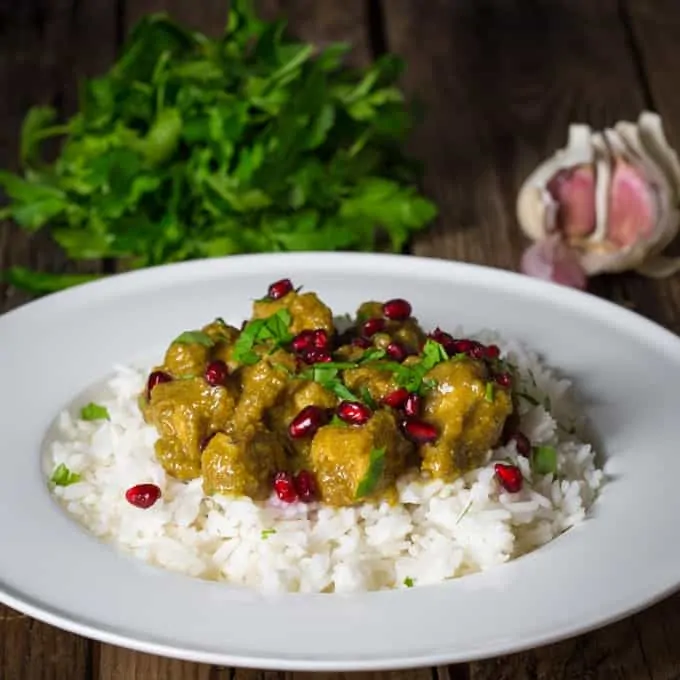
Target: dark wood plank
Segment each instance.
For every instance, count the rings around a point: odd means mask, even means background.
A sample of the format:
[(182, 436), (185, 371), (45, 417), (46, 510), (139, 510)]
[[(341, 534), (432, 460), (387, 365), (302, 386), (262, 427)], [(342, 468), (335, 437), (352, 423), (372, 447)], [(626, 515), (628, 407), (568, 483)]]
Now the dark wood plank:
[[(423, 99), (429, 111), (414, 140), (413, 148), (426, 162), (425, 188), (440, 205), (442, 215), (433, 229), (418, 239), (414, 251), (420, 255), (449, 258), (515, 269), (525, 242), (516, 224), (514, 205), (519, 185), (535, 165), (565, 142), (568, 123), (581, 120), (599, 128), (623, 118), (634, 119), (649, 103), (621, 9), (615, 0), (593, 3), (586, 0), (546, 0), (493, 2), (489, 0), (431, 0), (425, 13), (419, 0), (391, 0), (385, 3), (389, 48), (405, 56), (410, 66), (404, 80), (406, 88)], [(669, 633), (660, 638), (660, 630), (678, 631), (679, 601), (676, 597), (635, 617), (573, 640), (527, 652), (471, 665), (470, 677), (479, 679), (619, 677), (623, 678), (678, 677), (680, 653), (670, 659)], [(593, 292), (629, 306), (673, 329), (680, 330), (676, 301), (680, 290), (677, 279), (658, 283), (629, 275), (601, 279), (593, 283)], [(666, 1), (666, 12), (652, 20), (646, 11), (651, 44), (666, 16), (679, 11), (676, 2)], [(671, 20), (664, 59), (671, 73), (673, 24)], [(677, 86), (658, 78), (657, 88), (677, 95)], [(663, 663), (649, 658), (652, 653), (663, 654)], [(647, 8), (645, 0), (638, 0), (637, 7)], [(675, 130), (669, 124), (669, 133), (675, 142)]]
[[(93, 0), (83, 3), (72, 0), (58, 0), (48, 4), (32, 0), (3, 6), (0, 21), (0, 127), (0, 167), (15, 169), (17, 165), (17, 138), (22, 117), (30, 105), (51, 104), (71, 113), (75, 107), (77, 77), (95, 72), (111, 59), (115, 45), (113, 4), (106, 0)], [(89, 677), (90, 645), (88, 641), (33, 620), (0, 605), (0, 677), (10, 680), (28, 678), (77, 680)], [(32, 238), (7, 224), (0, 224), (0, 270), (13, 265), (33, 266), (50, 271), (84, 270), (67, 264), (56, 248), (40, 235)], [(0, 313), (26, 301), (28, 297), (0, 285)], [(95, 262), (89, 270), (96, 270), (100, 264)]]

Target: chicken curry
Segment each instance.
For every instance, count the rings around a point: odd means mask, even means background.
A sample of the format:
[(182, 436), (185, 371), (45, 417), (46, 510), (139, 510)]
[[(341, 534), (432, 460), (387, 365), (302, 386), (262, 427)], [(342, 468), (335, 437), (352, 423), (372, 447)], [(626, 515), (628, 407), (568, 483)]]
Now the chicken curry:
[(512, 373), (496, 346), (455, 338), (439, 329), (427, 334), (412, 315), (411, 305), (403, 299), (363, 303), (346, 329), (338, 330), (331, 310), (314, 293), (295, 289), (288, 278), (270, 285), (267, 295), (253, 304), (252, 316), (239, 330), (219, 318), (202, 328), (182, 333), (168, 347), (162, 364), (151, 373), (140, 404), (145, 420), (157, 429), (156, 456), (168, 474), (185, 481), (202, 477), (205, 492), (265, 499), (274, 492), (283, 502), (318, 501), (339, 507), (367, 501), (396, 500), (396, 481), (405, 471), (418, 470), (426, 477), (450, 480), (483, 463), (488, 451), (502, 439), (516, 413), (512, 390)]

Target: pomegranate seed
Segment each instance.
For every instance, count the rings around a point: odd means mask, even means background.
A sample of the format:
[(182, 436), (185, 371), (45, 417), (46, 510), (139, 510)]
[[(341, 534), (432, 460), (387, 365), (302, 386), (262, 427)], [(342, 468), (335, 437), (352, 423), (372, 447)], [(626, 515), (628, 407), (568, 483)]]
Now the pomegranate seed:
[(512, 383), (512, 376), (508, 373), (500, 373), (495, 376), (495, 380), (498, 385), (505, 388), (510, 388)]
[(309, 405), (301, 410), (293, 419), (289, 424), (288, 431), (291, 438), (296, 439), (314, 435), (319, 428), (326, 423), (327, 415), (323, 409), (314, 405)]
[(273, 486), (278, 498), (285, 503), (292, 503), (298, 501), (298, 494), (296, 490), (293, 478), (291, 474), (287, 472), (282, 471), (275, 474)]
[(318, 495), (316, 481), (313, 474), (307, 470), (300, 470), (294, 478), (294, 487), (301, 501), (307, 503), (312, 502), (317, 499)]
[(486, 355), (486, 348), (482, 345), (476, 342), (469, 352), (470, 357), (477, 360), (482, 360)]
[(407, 398), (404, 404), (404, 412), (407, 416), (411, 417), (415, 417), (420, 414), (421, 398), (418, 394), (414, 393), (410, 393)]
[(495, 473), (502, 487), (507, 491), (511, 493), (516, 493), (521, 490), (523, 483), (523, 479), (521, 471), (517, 466), (503, 463), (496, 463), (494, 466)]
[(392, 342), (387, 346), (385, 350), (387, 355), (392, 359), (399, 362), (403, 361), (407, 356), (407, 351), (403, 347), (403, 346), (396, 342)]
[(212, 386), (219, 386), (224, 384), (228, 375), (228, 368), (224, 361), (216, 360), (209, 363), (205, 371), (205, 380)]
[(352, 340), (351, 344), (358, 347), (362, 349), (367, 349), (371, 347), (371, 343), (368, 339), (361, 337), (357, 337)]
[(312, 331), (313, 339), (313, 347), (317, 349), (325, 350), (329, 348), (330, 343), (330, 339), (326, 330), (322, 329), (317, 329)]
[(514, 441), (517, 452), (519, 454), (526, 457), (529, 457), (531, 452), (531, 444), (528, 438), (521, 432), (516, 432), (511, 436), (510, 441)]
[(383, 331), (385, 327), (385, 323), (384, 319), (377, 318), (369, 319), (362, 324), (361, 331), (361, 335), (366, 338), (370, 338), (377, 333)]
[(473, 341), (465, 339), (455, 340), (452, 344), (452, 348), (455, 354), (467, 354), (474, 348), (475, 344)]
[(152, 390), (159, 384), (168, 382), (172, 381), (172, 377), (168, 373), (161, 371), (154, 371), (149, 375), (147, 383), (147, 399), (150, 399)]
[(290, 279), (285, 278), (277, 281), (271, 284), (268, 289), (268, 297), (273, 300), (277, 300), (285, 296), (293, 290), (293, 285)]
[(497, 359), (500, 355), (500, 348), (496, 345), (493, 344), (486, 347), (485, 354), (485, 358), (490, 360)]
[(453, 337), (448, 333), (443, 331), (438, 327), (428, 335), (433, 340), (443, 345), (453, 342)]
[(363, 425), (370, 419), (372, 412), (369, 407), (359, 402), (346, 401), (342, 401), (337, 408), (337, 414), (339, 418), (345, 422), (356, 425)]
[(303, 353), (302, 357), (306, 364), (326, 363), (334, 361), (333, 360), (332, 356), (326, 351), (314, 348), (312, 348)]
[(154, 505), (161, 496), (161, 491), (159, 487), (154, 484), (147, 483), (136, 485), (128, 489), (125, 494), (126, 500), (132, 505), (142, 509), (146, 509)]
[(409, 302), (400, 298), (387, 301), (383, 306), (383, 315), (388, 319), (398, 321), (402, 321), (407, 319), (411, 316), (412, 308)]
[(417, 419), (404, 420), (402, 426), (402, 430), (407, 437), (416, 443), (421, 444), (429, 443), (435, 441), (439, 435), (434, 425)]
[(314, 346), (314, 342), (313, 331), (309, 330), (304, 330), (294, 337), (291, 343), (292, 348), (295, 352), (300, 353), (313, 348)]
[(409, 396), (409, 391), (405, 388), (398, 388), (384, 397), (382, 401), (387, 406), (395, 409), (400, 408), (404, 405)]
[(329, 337), (327, 333), (324, 329), (317, 329), (315, 330), (305, 330), (301, 332), (293, 338), (291, 345), (294, 351), (300, 353), (313, 349), (319, 349), (324, 350), (328, 348), (329, 344)]

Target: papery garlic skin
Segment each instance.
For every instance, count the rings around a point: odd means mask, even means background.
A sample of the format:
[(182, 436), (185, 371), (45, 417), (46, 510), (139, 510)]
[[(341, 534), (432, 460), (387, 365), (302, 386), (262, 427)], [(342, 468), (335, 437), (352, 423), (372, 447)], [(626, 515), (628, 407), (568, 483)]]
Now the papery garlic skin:
[[(676, 153), (668, 144), (658, 115), (644, 111), (636, 124), (624, 121), (600, 132), (593, 132), (587, 125), (575, 124), (570, 126), (567, 146), (535, 169), (523, 184), (517, 198), (517, 218), (523, 231), (534, 243), (522, 261), (522, 271), (531, 275), (538, 269), (544, 273), (549, 257), (556, 258), (551, 279), (562, 278), (561, 283), (582, 287), (581, 277), (573, 273), (575, 265), (587, 276), (633, 269), (647, 276), (667, 276), (680, 270), (680, 258), (667, 258), (661, 253), (675, 238), (680, 227), (680, 164)], [(543, 261), (543, 268), (535, 266), (538, 261)], [(565, 265), (571, 274), (564, 277)]]

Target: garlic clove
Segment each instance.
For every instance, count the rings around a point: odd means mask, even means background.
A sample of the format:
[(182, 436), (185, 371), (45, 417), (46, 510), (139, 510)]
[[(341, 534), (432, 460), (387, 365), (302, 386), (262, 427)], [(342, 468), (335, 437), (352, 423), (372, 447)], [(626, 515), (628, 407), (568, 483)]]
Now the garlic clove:
[(587, 282), (586, 273), (579, 263), (578, 257), (574, 251), (566, 245), (559, 234), (552, 234), (545, 238), (534, 242), (523, 254), (520, 266), (521, 271), (529, 276), (580, 289), (585, 289)]
[[(523, 268), (536, 269), (536, 262), (566, 261), (565, 253), (557, 251), (557, 244), (550, 238), (556, 234), (588, 276), (631, 269), (650, 276), (663, 276), (678, 271), (675, 259), (659, 256), (676, 236), (680, 227), (680, 161), (666, 140), (659, 115), (644, 111), (637, 123), (621, 121), (611, 129), (595, 132), (585, 125), (571, 125), (567, 146), (542, 163), (527, 179), (518, 193), (517, 216), (522, 230), (533, 241), (550, 241), (549, 247), (529, 249), (528, 265), (523, 261)], [(553, 271), (548, 277), (556, 278)]]

